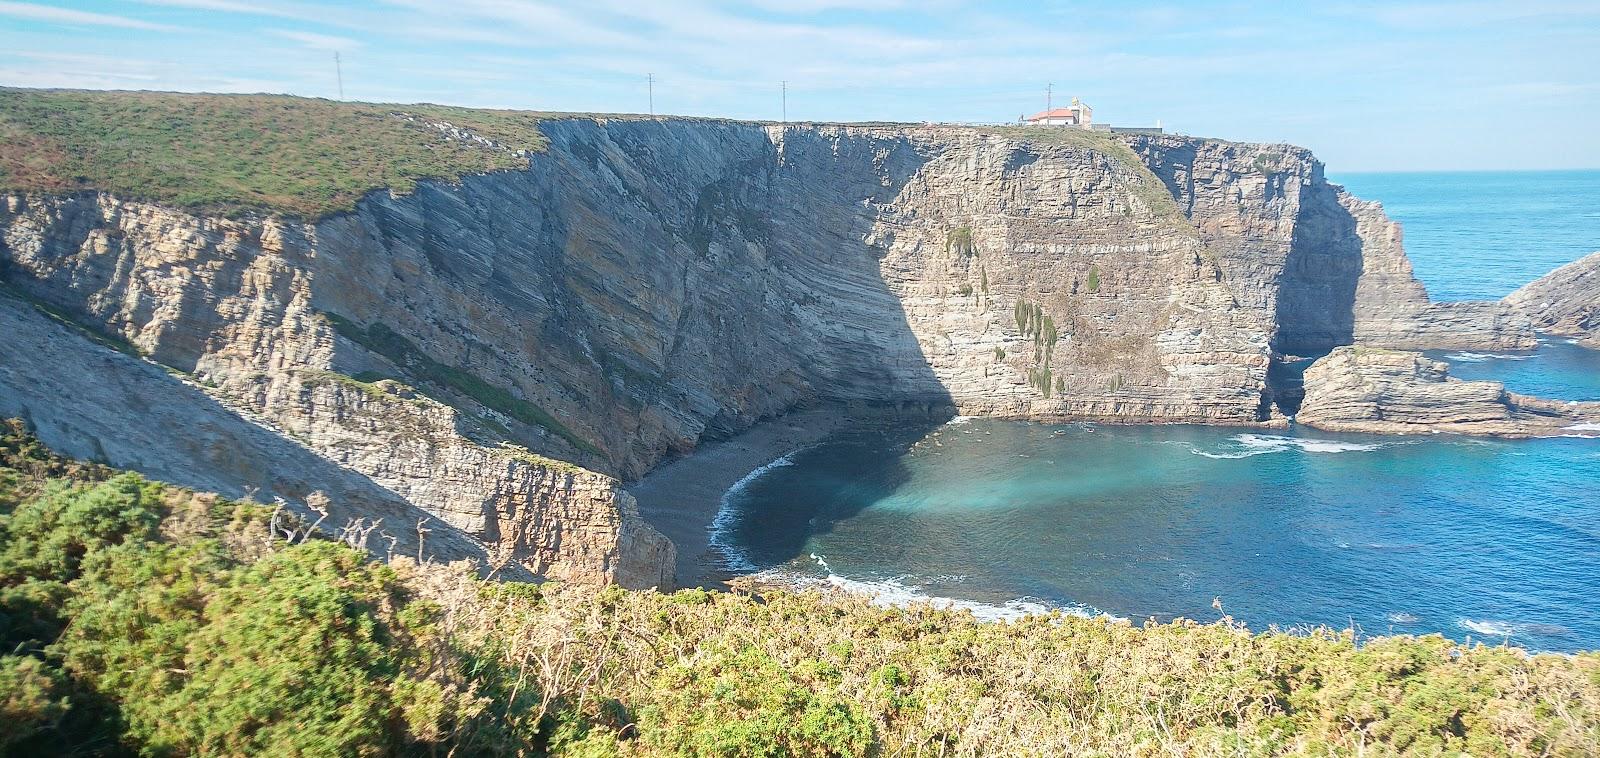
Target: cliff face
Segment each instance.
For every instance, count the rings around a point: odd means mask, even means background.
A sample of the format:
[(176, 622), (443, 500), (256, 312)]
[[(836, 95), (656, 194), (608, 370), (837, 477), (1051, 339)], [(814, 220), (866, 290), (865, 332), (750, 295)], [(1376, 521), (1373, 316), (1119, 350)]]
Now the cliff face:
[[(1498, 348), (1531, 344), (1527, 319), (1498, 304), (1453, 308), (1430, 305), (1409, 270), (1393, 223), (1328, 183), (1306, 150), (1176, 137), (1121, 138), (1066, 130), (859, 127), (569, 119), (544, 122), (549, 147), (524, 169), (419, 186), (411, 195), (372, 194), (353, 212), (310, 224), (276, 217), (206, 218), (101, 194), (8, 196), (0, 207), (0, 276), (28, 298), (62, 310), (187, 376), (221, 407), (266, 420), (307, 449), (547, 575), (644, 585), (664, 582), (672, 548), (633, 513), (630, 500), (605, 473), (634, 478), (663, 458), (806, 403), (829, 401), (986, 415), (1253, 423), (1272, 415), (1268, 368), (1277, 353), (1309, 354), (1347, 343)], [(91, 411), (137, 425), (137, 413), (106, 404)]]
[(1507, 305), (1530, 318), (1541, 331), (1574, 338), (1579, 344), (1600, 349), (1600, 251), (1560, 268), (1508, 295), (1504, 300)]

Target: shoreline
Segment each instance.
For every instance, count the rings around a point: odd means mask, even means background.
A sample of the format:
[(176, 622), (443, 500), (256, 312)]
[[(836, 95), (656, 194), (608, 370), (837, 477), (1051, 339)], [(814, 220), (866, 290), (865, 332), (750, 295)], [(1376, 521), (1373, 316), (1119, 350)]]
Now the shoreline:
[[(674, 587), (729, 590), (760, 573), (729, 567), (726, 557), (710, 542), (726, 493), (752, 474), (795, 451), (815, 444), (842, 428), (870, 416), (893, 416), (838, 404), (830, 404), (799, 410), (760, 422), (735, 436), (703, 445), (686, 455), (658, 467), (625, 488), (636, 498), (642, 517), (677, 546)], [(1301, 431), (1328, 434), (1357, 434), (1406, 440), (1428, 435), (1420, 431), (1403, 434), (1374, 432), (1363, 430), (1332, 430), (1278, 420), (1252, 423), (1231, 423), (1022, 416), (992, 417), (1002, 420), (1055, 424), (1090, 423), (1122, 426), (1163, 425), (1190, 425), (1231, 428), (1268, 434)], [(1562, 434), (1536, 435), (1531, 438), (1595, 438), (1584, 428)], [(1503, 435), (1457, 434), (1466, 438), (1519, 439)]]
[(626, 488), (636, 498), (641, 515), (677, 546), (674, 586), (682, 588), (732, 589), (728, 581), (743, 574), (724, 567), (724, 558), (710, 542), (711, 528), (721, 509), (723, 495), (752, 472), (797, 449), (820, 441), (856, 417), (842, 406), (822, 406), (793, 412), (762, 422), (733, 437), (702, 446), (690, 454), (659, 467)]

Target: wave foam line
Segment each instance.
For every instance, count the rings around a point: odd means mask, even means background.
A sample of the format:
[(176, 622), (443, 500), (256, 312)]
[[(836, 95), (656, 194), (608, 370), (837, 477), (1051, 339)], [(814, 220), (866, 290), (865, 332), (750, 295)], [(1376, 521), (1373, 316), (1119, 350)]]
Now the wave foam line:
[(763, 582), (785, 585), (797, 590), (830, 589), (859, 596), (880, 607), (905, 607), (925, 605), (948, 610), (966, 610), (979, 620), (990, 622), (1011, 621), (1031, 615), (1041, 615), (1056, 611), (1085, 618), (1105, 618), (1120, 622), (1128, 620), (1083, 604), (1059, 604), (1033, 597), (1022, 597), (1000, 603), (989, 603), (929, 594), (918, 587), (906, 584), (898, 579), (874, 580), (851, 579), (829, 571), (826, 562), (814, 553), (811, 557), (827, 574), (822, 577), (781, 569), (771, 569), (754, 575)]
[(1277, 453), (1295, 449), (1308, 453), (1335, 453), (1372, 451), (1398, 443), (1361, 443), (1246, 433), (1229, 438), (1242, 449), (1224, 452), (1211, 452), (1191, 447), (1191, 453), (1214, 459), (1239, 459), (1259, 455)]
[(1494, 360), (1528, 360), (1533, 355), (1522, 354), (1484, 353), (1465, 351), (1446, 354), (1446, 360), (1455, 362), (1478, 363)]
[(811, 446), (804, 446), (789, 451), (767, 463), (755, 468), (737, 481), (724, 492), (720, 500), (718, 511), (707, 528), (709, 534), (708, 543), (721, 557), (721, 568), (730, 571), (744, 573), (757, 571), (760, 567), (755, 564), (746, 551), (735, 544), (731, 539), (733, 529), (739, 524), (739, 515), (733, 505), (734, 499), (758, 479), (776, 469), (794, 465), (794, 456)]

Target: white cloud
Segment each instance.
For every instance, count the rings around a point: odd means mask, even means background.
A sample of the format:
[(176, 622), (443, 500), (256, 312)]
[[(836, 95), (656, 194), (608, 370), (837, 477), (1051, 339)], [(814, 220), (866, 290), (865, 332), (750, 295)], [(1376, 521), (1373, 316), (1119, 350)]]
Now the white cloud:
[(905, 9), (911, 5), (907, 0), (752, 0), (752, 4), (763, 9), (774, 12), (800, 15), (843, 10), (866, 11), (884, 11)]
[(211, 74), (172, 62), (91, 54), (19, 50), (11, 55), (34, 64), (20, 66), (0, 64), (0, 83), (11, 86), (107, 89), (139, 89), (244, 93), (288, 91), (291, 87), (286, 81)]
[(175, 27), (119, 16), (38, 5), (29, 3), (9, 2), (0, 2), (0, 16), (7, 16), (29, 20), (68, 24), (105, 26), (129, 29), (156, 31), (173, 31)]
[(276, 29), (266, 30), (274, 35), (297, 42), (308, 48), (327, 51), (345, 51), (352, 50), (362, 47), (363, 43), (349, 38), (304, 31)]

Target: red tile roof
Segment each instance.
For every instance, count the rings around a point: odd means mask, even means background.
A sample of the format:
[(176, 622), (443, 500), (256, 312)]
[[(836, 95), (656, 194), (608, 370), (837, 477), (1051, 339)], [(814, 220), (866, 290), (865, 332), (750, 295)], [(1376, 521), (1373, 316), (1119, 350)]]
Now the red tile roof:
[(1077, 118), (1077, 114), (1072, 107), (1061, 107), (1038, 113), (1027, 118), (1028, 121), (1032, 121), (1048, 119)]

